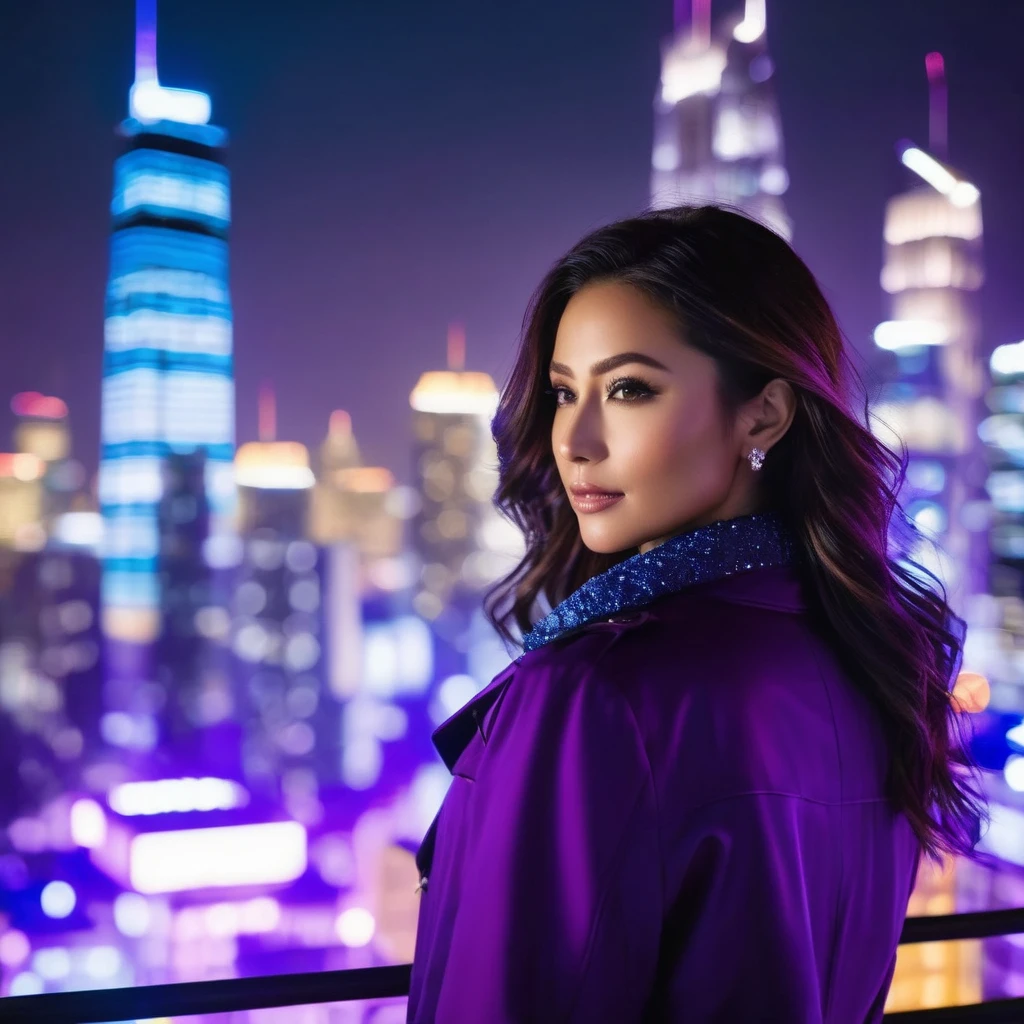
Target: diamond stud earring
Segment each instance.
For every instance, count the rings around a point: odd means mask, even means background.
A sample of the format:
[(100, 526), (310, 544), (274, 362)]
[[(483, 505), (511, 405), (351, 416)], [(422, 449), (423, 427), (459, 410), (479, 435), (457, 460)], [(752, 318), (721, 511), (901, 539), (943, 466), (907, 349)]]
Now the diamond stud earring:
[(761, 470), (766, 454), (767, 453), (756, 447), (751, 450), (747, 457), (754, 472)]

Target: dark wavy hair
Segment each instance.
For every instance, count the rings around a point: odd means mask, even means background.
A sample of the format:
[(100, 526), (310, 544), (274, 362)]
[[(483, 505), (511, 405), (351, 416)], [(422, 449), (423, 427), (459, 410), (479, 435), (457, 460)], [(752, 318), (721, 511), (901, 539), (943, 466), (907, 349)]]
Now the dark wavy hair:
[(891, 753), (887, 792), (894, 807), (906, 815), (927, 856), (938, 863), (946, 853), (971, 855), (987, 813), (977, 768), (969, 755), (965, 721), (950, 693), (961, 661), (965, 624), (950, 608), (940, 580), (904, 556), (916, 529), (897, 501), (908, 459), (891, 451), (869, 431), (866, 392), (863, 421), (853, 413), (849, 397), (852, 382), (860, 383), (835, 318), (812, 273), (781, 236), (741, 214), (715, 206), (685, 206), (648, 213), (603, 227), (586, 236), (551, 267), (529, 304), (519, 350), (492, 423), (501, 474), (494, 505), (523, 531), (526, 552), (516, 568), (486, 592), (483, 611), (507, 643), (521, 644), (511, 626), (525, 633), (544, 612), (543, 603), (554, 606), (586, 581), (637, 551), (600, 554), (585, 548), (556, 468), (550, 441), (555, 399), (548, 393), (548, 369), (559, 321), (571, 297), (593, 281), (627, 283), (675, 317), (682, 340), (716, 360), (722, 406), (730, 414), (776, 377), (793, 387), (798, 405), (790, 429), (773, 448), (760, 476), (759, 508), (778, 513), (797, 537), (800, 570), (811, 593), (812, 613), (849, 674), (880, 709)]

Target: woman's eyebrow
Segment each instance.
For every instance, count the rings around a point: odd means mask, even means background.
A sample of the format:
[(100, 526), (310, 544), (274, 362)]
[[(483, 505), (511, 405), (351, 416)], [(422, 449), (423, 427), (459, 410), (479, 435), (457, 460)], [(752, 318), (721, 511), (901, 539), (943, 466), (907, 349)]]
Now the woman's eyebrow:
[[(626, 352), (617, 354), (595, 363), (590, 367), (590, 376), (599, 376), (628, 363), (640, 363), (669, 373), (668, 367), (652, 357), (638, 352)], [(565, 364), (552, 360), (549, 365), (549, 372), (559, 373), (570, 378), (574, 377), (572, 370)]]

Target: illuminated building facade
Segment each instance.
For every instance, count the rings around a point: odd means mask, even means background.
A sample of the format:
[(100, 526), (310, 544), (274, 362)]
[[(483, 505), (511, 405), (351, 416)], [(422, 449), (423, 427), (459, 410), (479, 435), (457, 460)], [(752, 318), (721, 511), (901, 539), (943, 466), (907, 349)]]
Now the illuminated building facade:
[(787, 238), (791, 237), (791, 226), (782, 197), (790, 185), (784, 161), (782, 129), (772, 83), (773, 67), (766, 41), (766, 0), (746, 0), (742, 15), (722, 16), (712, 27), (711, 0), (676, 0), (676, 33), (663, 44), (661, 76), (655, 106), (651, 185), (651, 205), (659, 209), (683, 203), (705, 201), (735, 206)]
[(162, 497), (158, 507), (160, 612), (161, 629), (154, 646), (155, 678), (163, 693), (157, 712), (161, 757), (169, 760), (167, 771), (185, 771), (198, 762), (225, 772), (232, 766), (226, 746), (205, 732), (228, 718), (234, 709), (226, 643), (229, 621), (226, 606), (230, 597), (229, 574), (212, 569), (206, 556), (210, 523), (205, 450), (171, 453), (163, 461)]
[(415, 441), (414, 458), (420, 508), (412, 520), (412, 545), (421, 561), (420, 578), (412, 604), (417, 613), (432, 623), (440, 636), (452, 641), (464, 630), (484, 588), (515, 564), (512, 556), (523, 549), (519, 531), (496, 512), (492, 503), (498, 480), (498, 458), (489, 423), (497, 407), (498, 393), (489, 374), (463, 370), (465, 337), (459, 328), (451, 329), (448, 341), (448, 370), (424, 372), (410, 396)]
[[(164, 490), (164, 463), (170, 455), (205, 452), (205, 487), (214, 538), (226, 530), (233, 504), (234, 393), (232, 359), (232, 317), (228, 286), (229, 182), (222, 158), (224, 131), (209, 124), (210, 102), (205, 94), (160, 85), (156, 67), (155, 0), (138, 0), (135, 82), (130, 92), (130, 116), (121, 126), (125, 150), (115, 163), (109, 279), (107, 287), (99, 497), (106, 528), (103, 591), (103, 626), (108, 639), (144, 652), (156, 638), (160, 627), (159, 510)], [(137, 657), (129, 676), (136, 682), (152, 672), (146, 657)]]
[(316, 470), (316, 482), (312, 493), (310, 527), (311, 539), (324, 546), (350, 542), (358, 548), (371, 581), (383, 572), (374, 564), (380, 560), (393, 560), (400, 555), (403, 538), (402, 493), (397, 494), (393, 474), (384, 467), (364, 466), (353, 432), (349, 414), (344, 410), (335, 410), (331, 416), (328, 434), (319, 448)]
[(284, 802), (302, 821), (318, 811), (318, 784), (333, 781), (339, 773), (340, 724), (337, 702), (325, 687), (323, 657), (323, 610), (324, 562), (321, 550), (308, 540), (309, 500), (314, 481), (307, 450), (302, 444), (267, 440), (240, 446), (236, 460), (236, 479), (239, 491), (240, 531), (243, 549), (232, 606), (231, 636), (237, 664), (238, 717), (243, 723), (242, 766), (248, 786)]
[(41, 525), (44, 512), (44, 497), (43, 480), (47, 465), (37, 456), (31, 453), (16, 452), (12, 453), (0, 453), (0, 546), (18, 550), (32, 550), (42, 546), (44, 536)]
[[(977, 661), (991, 683), (990, 736), (1004, 736), (1006, 741), (985, 751), (985, 787), (992, 819), (979, 847), (997, 859), (997, 871), (972, 863), (961, 864), (961, 911), (1007, 909), (1024, 906), (1024, 678), (1024, 341), (997, 346), (988, 361), (993, 384), (986, 396), (986, 414), (978, 430), (988, 449), (990, 468), (986, 486), (991, 502), (989, 593), (970, 627)], [(982, 994), (985, 999), (1014, 997), (1024, 990), (1024, 968), (1016, 935), (989, 939), (983, 943)]]
[[(992, 504), (992, 517), (989, 535), (990, 559), (989, 584), (993, 605), (985, 633), (990, 660), (985, 667), (993, 686), (993, 705), (1005, 714), (1024, 715), (1024, 590), (1024, 341), (997, 346), (990, 357), (990, 369), (993, 385), (986, 395), (987, 415), (979, 425), (979, 434), (988, 447), (991, 471), (987, 480), (987, 488)], [(1018, 773), (1024, 766), (1019, 754), (1024, 751), (1024, 729), (1011, 734)], [(1013, 777), (1013, 788), (1024, 793), (1024, 774)]]
[(57, 799), (78, 780), (84, 756), (95, 751), (99, 742), (102, 707), (98, 604), (100, 567), (92, 553), (81, 549), (50, 547), (20, 554), (8, 584), (0, 589), (0, 734), (9, 733), (13, 743), (0, 752), (0, 764), (14, 758), (0, 801), (0, 825), (7, 825), (8, 839), (31, 847), (32, 835), (39, 825), (16, 816), (34, 812)]
[(913, 559), (940, 575), (959, 614), (968, 614), (971, 597), (987, 591), (989, 503), (984, 488), (988, 462), (977, 433), (988, 383), (987, 359), (982, 342), (976, 295), (983, 278), (981, 259), (982, 226), (979, 190), (922, 149), (907, 144), (902, 149), (902, 162), (922, 180), (914, 187), (892, 198), (887, 205), (882, 285), (890, 297), (892, 318), (875, 328), (875, 345), (895, 354), (896, 374), (883, 390), (872, 412), (873, 430), (895, 450), (905, 443), (909, 457), (905, 490), (900, 494), (905, 509), (929, 540), (910, 554)]
[(71, 442), (67, 407), (63, 400), (35, 392), (24, 392), (13, 396), (11, 407), (17, 419), (15, 430), (15, 447), (17, 452), (30, 455), (40, 459), (45, 468), (42, 481), (43, 495), (43, 515), (40, 524), (43, 534), (49, 536), (54, 528), (56, 518), (71, 510), (73, 500), (85, 481), (85, 473), (81, 464), (71, 458)]
[[(983, 282), (980, 190), (946, 163), (945, 84), (942, 57), (935, 52), (925, 59), (931, 88), (930, 140), (927, 150), (905, 142), (899, 145), (901, 163), (914, 175), (911, 187), (888, 200), (884, 224), (884, 251), (881, 284), (889, 299), (889, 318), (874, 330), (875, 344), (890, 355), (894, 372), (871, 410), (871, 429), (896, 453), (906, 448), (907, 470), (899, 501), (923, 535), (906, 555), (939, 578), (955, 611), (969, 621), (963, 668), (990, 674), (990, 660), (979, 629), (979, 616), (988, 604), (988, 529), (992, 507), (985, 490), (987, 455), (978, 433), (988, 381), (988, 357), (979, 326), (978, 292)], [(901, 948), (886, 1010), (895, 1011), (974, 1001), (981, 997), (981, 957), (977, 943), (957, 942)], [(946, 862), (941, 869), (923, 863), (908, 910), (909, 914), (940, 914), (972, 909), (970, 890), (980, 882), (970, 863)]]

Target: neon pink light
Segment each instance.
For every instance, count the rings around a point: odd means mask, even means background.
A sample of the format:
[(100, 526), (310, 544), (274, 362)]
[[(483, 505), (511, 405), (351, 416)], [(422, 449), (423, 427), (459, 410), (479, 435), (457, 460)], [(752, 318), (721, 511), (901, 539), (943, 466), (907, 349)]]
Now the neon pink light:
[(332, 411), (329, 422), (329, 432), (333, 435), (348, 435), (351, 431), (351, 416), (346, 410), (339, 409)]
[(16, 416), (50, 419), (61, 419), (67, 416), (68, 410), (65, 402), (59, 398), (43, 395), (38, 392), (23, 392), (15, 395), (11, 401), (11, 408)]
[(449, 370), (462, 371), (465, 366), (465, 353), (466, 339), (463, 325), (456, 323), (449, 326), (447, 342), (447, 364)]
[(269, 383), (264, 383), (260, 389), (258, 401), (258, 435), (261, 442), (275, 441), (276, 437), (276, 398), (273, 386)]
[(926, 70), (929, 83), (929, 149), (941, 157), (946, 156), (948, 145), (948, 92), (946, 83), (943, 56), (938, 52), (927, 53), (925, 60)]
[(694, 37), (700, 39), (706, 44), (710, 44), (711, 30), (711, 0), (692, 0), (693, 13), (692, 18)]

